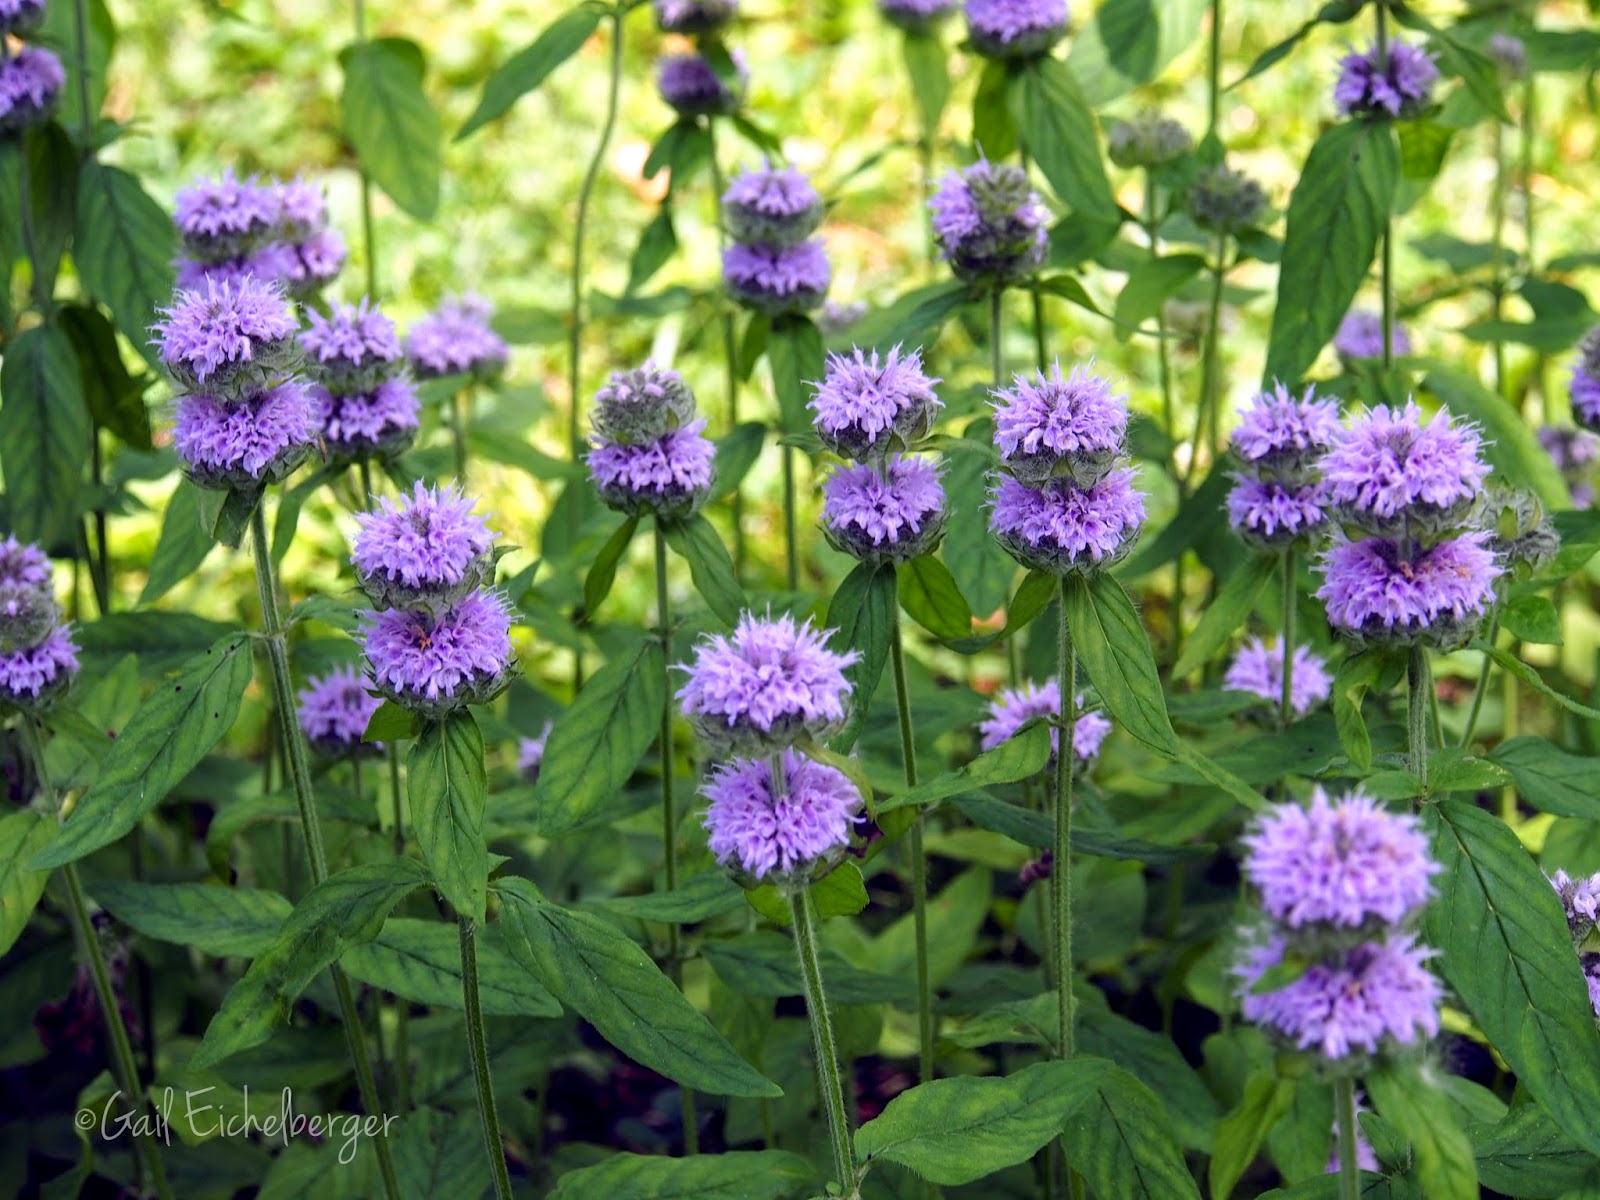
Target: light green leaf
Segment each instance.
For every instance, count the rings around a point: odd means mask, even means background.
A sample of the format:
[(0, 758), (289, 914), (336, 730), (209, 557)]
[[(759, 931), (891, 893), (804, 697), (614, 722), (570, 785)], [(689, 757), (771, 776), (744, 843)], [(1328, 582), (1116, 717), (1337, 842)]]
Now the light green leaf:
[(1389, 1064), (1365, 1075), (1362, 1082), (1378, 1114), (1411, 1142), (1419, 1184), (1428, 1200), (1477, 1200), (1480, 1195), (1473, 1148), (1455, 1118), (1453, 1107), (1442, 1092), (1430, 1085), (1416, 1066)]
[(804, 1185), (814, 1184), (815, 1172), (807, 1160), (782, 1150), (738, 1151), (673, 1158), (659, 1155), (617, 1154), (591, 1166), (568, 1172), (561, 1176), (549, 1200), (709, 1200), (783, 1200)]
[(1114, 577), (1103, 573), (1090, 580), (1078, 575), (1065, 578), (1062, 595), (1078, 658), (1113, 720), (1156, 751), (1174, 757), (1181, 747), (1166, 711), (1164, 696), (1148, 637), (1130, 598)]
[(95, 883), (91, 889), (94, 898), (118, 920), (142, 935), (175, 944), (192, 946), (208, 955), (252, 957), (262, 953), (272, 943), (293, 907), (286, 898), (270, 890), (226, 887), (200, 883), (180, 884), (156, 884), (108, 880)]
[(937, 130), (941, 116), (948, 102), (951, 88), (947, 48), (936, 32), (923, 33), (907, 31), (903, 40), (903, 57), (920, 115), (922, 128), (926, 133)]
[(895, 572), (898, 584), (899, 602), (910, 616), (935, 636), (945, 639), (958, 639), (970, 636), (972, 632), (972, 611), (950, 571), (940, 560), (929, 553), (900, 565)]
[(1209, 1187), (1212, 1200), (1227, 1200), (1237, 1182), (1255, 1159), (1267, 1135), (1292, 1104), (1296, 1088), (1295, 1079), (1280, 1077), (1274, 1068), (1253, 1073), (1246, 1084), (1244, 1094), (1239, 1104), (1221, 1120), (1217, 1128), (1209, 1171)]
[(1498, 665), (1525, 684), (1569, 711), (1593, 720), (1600, 720), (1600, 711), (1582, 703), (1552, 688), (1535, 669), (1507, 650), (1497, 647), (1491, 647), (1481, 642), (1474, 642), (1472, 648), (1484, 652)]
[(1510, 633), (1523, 642), (1550, 645), (1563, 645), (1559, 617), (1551, 598), (1541, 594), (1524, 594), (1510, 599), (1501, 606), (1500, 623)]
[(1050, 726), (1042, 721), (1031, 724), (993, 749), (980, 754), (964, 766), (879, 801), (876, 808), (881, 813), (912, 806), (929, 806), (958, 795), (995, 785), (1015, 782), (1035, 777), (1043, 772), (1051, 754)]
[(673, 550), (687, 561), (696, 590), (712, 611), (728, 626), (736, 625), (747, 605), (746, 597), (737, 579), (733, 563), (725, 544), (715, 528), (703, 514), (698, 513), (682, 521), (665, 523), (665, 537)]
[(1487, 757), (1509, 772), (1521, 797), (1535, 808), (1556, 816), (1600, 820), (1600, 791), (1596, 791), (1595, 780), (1600, 774), (1600, 760), (1571, 754), (1536, 736), (1528, 735), (1500, 743)]
[(543, 30), (535, 40), (501, 65), (485, 83), (479, 104), (454, 139), (460, 141), (485, 125), (500, 118), (522, 97), (538, 88), (553, 71), (577, 52), (594, 33), (600, 22), (600, 10), (585, 4), (579, 4), (564, 13)]
[(407, 758), (408, 791), (413, 830), (436, 887), (457, 912), (481, 924), (484, 919), (489, 858), (483, 830), (488, 793), (483, 736), (471, 712), (464, 709), (424, 725)]
[[(459, 929), (457, 925), (391, 916), (374, 940), (347, 946), (340, 960), (350, 977), (414, 1003), (462, 1011), (464, 1002)], [(561, 1005), (512, 958), (505, 948), (502, 927), (497, 923), (476, 931), (476, 951), (481, 1007), (489, 1016), (559, 1017)]]
[(838, 587), (829, 603), (826, 626), (837, 631), (829, 647), (838, 653), (853, 649), (859, 658), (844, 671), (851, 684), (851, 703), (846, 725), (833, 740), (833, 747), (844, 752), (853, 745), (866, 721), (870, 702), (876, 691), (896, 631), (898, 598), (895, 569), (888, 565), (864, 563), (858, 564)]
[(73, 260), (85, 289), (109, 308), (118, 329), (149, 364), (160, 367), (150, 331), (159, 318), (159, 310), (171, 302), (175, 278), (172, 264), (177, 248), (176, 232), (168, 213), (146, 193), (138, 179), (120, 168), (104, 165), (91, 157), (81, 168), (78, 180)]
[(1156, 1096), (1133, 1076), (1122, 1070), (1111, 1070), (1101, 1080), (1094, 1096), (1078, 1106), (1068, 1119), (1063, 1138), (1068, 1164), (1082, 1176), (1098, 1200), (1199, 1200), (1199, 1191), (1186, 1166), (1170, 1121)]
[(1119, 211), (1106, 174), (1095, 120), (1067, 65), (1056, 59), (1042, 56), (1012, 69), (1008, 101), (1025, 148), (1049, 182), (1056, 196), (1076, 212), (1116, 219)]
[(1147, 260), (1130, 271), (1126, 282), (1116, 301), (1114, 315), (1119, 327), (1118, 336), (1124, 338), (1146, 320), (1155, 317), (1167, 300), (1205, 268), (1205, 258), (1195, 253), (1180, 253)]
[(1211, 660), (1237, 629), (1246, 623), (1262, 590), (1281, 565), (1279, 556), (1251, 555), (1246, 559), (1244, 567), (1228, 576), (1213, 601), (1204, 611), (1172, 671), (1173, 679), (1184, 678)]
[(367, 174), (401, 209), (423, 221), (430, 220), (437, 211), (440, 192), (442, 131), (439, 116), (423, 90), (425, 56), (419, 45), (405, 39), (383, 38), (354, 43), (339, 53), (345, 76), (342, 100), (344, 130)]
[(1097, 109), (1157, 77), (1178, 55), (1197, 42), (1207, 5), (1201, 0), (1106, 0), (1095, 9), (1093, 19), (1075, 30), (1065, 64), (1079, 83), (1088, 104)]

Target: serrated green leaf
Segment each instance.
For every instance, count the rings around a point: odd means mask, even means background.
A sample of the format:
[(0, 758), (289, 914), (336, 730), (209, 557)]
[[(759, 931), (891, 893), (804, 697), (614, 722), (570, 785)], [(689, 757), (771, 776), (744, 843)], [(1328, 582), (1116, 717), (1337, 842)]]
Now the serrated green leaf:
[(55, 831), (55, 823), (45, 814), (24, 808), (0, 818), (0, 956), (9, 951), (27, 925), (49, 879), (50, 871), (31, 869), (28, 861), (49, 842)]
[(791, 435), (811, 432), (811, 420), (808, 405), (813, 385), (823, 378), (825, 353), (821, 332), (814, 322), (803, 316), (790, 315), (774, 319), (768, 338), (766, 351), (780, 414), (782, 432)]
[[(815, 918), (824, 920), (842, 916), (853, 916), (861, 912), (868, 904), (868, 897), (859, 868), (848, 860), (841, 863), (821, 879), (811, 884), (808, 889)], [(788, 900), (775, 885), (768, 884), (744, 893), (744, 898), (751, 908), (773, 924), (786, 928), (792, 924), (792, 914)]]
[(483, 924), (489, 860), (483, 829), (488, 790), (483, 735), (470, 711), (462, 709), (441, 720), (426, 722), (407, 756), (407, 781), (412, 830), (438, 890), (458, 913)]
[(691, 924), (706, 920), (739, 907), (744, 902), (744, 892), (721, 868), (698, 872), (680, 883), (675, 890), (652, 892), (638, 896), (614, 897), (599, 902), (611, 911), (640, 920), (668, 923)]
[(115, 330), (99, 309), (83, 305), (65, 305), (58, 312), (59, 323), (72, 341), (78, 358), (85, 402), (95, 422), (110, 431), (132, 449), (145, 451), (152, 449), (149, 415), (143, 395), (143, 384), (128, 373), (118, 348)]
[(612, 534), (595, 557), (584, 579), (584, 615), (591, 620), (611, 591), (620, 560), (626, 554), (639, 523), (638, 516), (629, 516)]
[(400, 38), (383, 38), (354, 43), (339, 53), (345, 79), (341, 101), (344, 131), (366, 173), (401, 209), (421, 220), (431, 220), (439, 207), (442, 133), (439, 116), (424, 91), (425, 55), (416, 43)]
[(1172, 670), (1172, 679), (1181, 679), (1199, 669), (1217, 653), (1237, 629), (1246, 623), (1262, 590), (1282, 563), (1278, 556), (1250, 555), (1242, 569), (1227, 577), (1212, 603), (1206, 608)]
[(1378, 1114), (1411, 1142), (1418, 1181), (1429, 1200), (1477, 1200), (1480, 1194), (1472, 1145), (1457, 1123), (1452, 1108), (1442, 1093), (1428, 1083), (1416, 1066), (1392, 1064), (1365, 1075), (1362, 1082)]
[(1116, 220), (1119, 210), (1106, 175), (1096, 121), (1066, 64), (1049, 56), (1037, 58), (1012, 69), (1008, 101), (1025, 149), (1048, 181), (1057, 198), (1077, 212)]
[(1536, 736), (1518, 737), (1501, 743), (1487, 756), (1509, 772), (1521, 797), (1535, 808), (1556, 816), (1600, 820), (1600, 794), (1594, 786), (1600, 771), (1600, 760), (1571, 754)]
[(129, 881), (106, 880), (97, 882), (90, 889), (95, 899), (120, 922), (147, 937), (176, 944), (192, 946), (209, 955), (254, 957), (270, 946), (293, 908), (288, 899), (270, 890), (225, 887), (208, 884), (154, 884)]
[(1166, 711), (1163, 692), (1148, 637), (1130, 598), (1114, 577), (1103, 573), (1090, 580), (1078, 575), (1065, 578), (1061, 592), (1078, 658), (1113, 720), (1128, 730), (1133, 736), (1164, 755), (1176, 756), (1181, 748)]
[(553, 71), (576, 53), (595, 32), (601, 19), (600, 10), (581, 3), (564, 13), (544, 29), (535, 40), (501, 65), (486, 82), (478, 105), (454, 139), (460, 141), (485, 125), (500, 118), (522, 97), (538, 88)]
[(930, 554), (922, 556), (899, 565), (895, 572), (898, 585), (899, 602), (910, 616), (936, 637), (953, 640), (968, 637), (972, 632), (972, 611), (950, 571), (944, 563)]
[(737, 579), (733, 563), (725, 544), (715, 528), (703, 514), (697, 513), (685, 520), (665, 523), (663, 527), (668, 543), (688, 563), (696, 590), (712, 611), (728, 626), (736, 625), (747, 605), (745, 594)]
[[(390, 916), (375, 939), (347, 946), (340, 960), (350, 977), (414, 1003), (462, 1011), (464, 1002), (459, 928), (453, 924)], [(552, 1017), (560, 1015), (560, 1004), (507, 953), (499, 923), (477, 930), (475, 947), (482, 1012), (489, 1016)]]
[(1112, 1070), (1103, 1077), (1094, 1095), (1076, 1108), (1069, 1118), (1062, 1138), (1068, 1164), (1079, 1173), (1099, 1200), (1198, 1200), (1199, 1192), (1178, 1147), (1170, 1119), (1153, 1093), (1126, 1071)]
[(119, 331), (152, 366), (160, 367), (150, 331), (159, 318), (159, 310), (171, 302), (175, 278), (172, 264), (178, 246), (173, 222), (163, 208), (145, 192), (139, 180), (128, 172), (90, 158), (80, 169), (76, 205), (73, 260), (86, 289), (109, 308)]
[(826, 625), (836, 631), (830, 648), (839, 653), (854, 649), (859, 658), (844, 671), (851, 684), (851, 701), (846, 725), (832, 743), (837, 749), (846, 750), (853, 745), (866, 721), (870, 700), (876, 691), (896, 629), (898, 599), (894, 568), (886, 565), (863, 563), (857, 565), (836, 590), (829, 604)]
[(89, 452), (90, 420), (82, 390), (80, 370), (71, 341), (58, 325), (48, 322), (24, 331), (7, 344), (0, 370), (0, 467), (4, 470), (8, 520), (15, 533), (25, 540), (51, 543), (70, 534), (77, 512), (80, 483)]
[(168, 503), (156, 547), (152, 555), (140, 601), (141, 606), (153, 604), (179, 583), (197, 571), (217, 543), (201, 523), (199, 489), (185, 478), (178, 482)]
[(627, 1153), (614, 1155), (597, 1164), (564, 1173), (549, 1200), (591, 1200), (600, 1196), (608, 1200), (782, 1200), (815, 1180), (815, 1172), (807, 1160), (782, 1150), (732, 1151), (714, 1155), (695, 1155), (677, 1158)]
[(880, 813), (907, 807), (932, 805), (954, 796), (992, 786), (1032, 778), (1043, 772), (1051, 753), (1050, 726), (1042, 721), (1027, 726), (992, 750), (983, 752), (962, 767), (921, 783), (917, 786), (879, 801), (877, 807)]

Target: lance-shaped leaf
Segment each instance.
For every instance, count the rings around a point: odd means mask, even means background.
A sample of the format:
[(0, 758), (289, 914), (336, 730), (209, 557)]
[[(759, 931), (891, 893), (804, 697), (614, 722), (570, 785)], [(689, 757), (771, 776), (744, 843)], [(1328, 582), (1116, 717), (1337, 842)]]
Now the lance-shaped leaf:
[(483, 735), (470, 711), (462, 709), (439, 721), (426, 723), (408, 756), (408, 788), (413, 830), (438, 890), (459, 914), (483, 922), (489, 859), (483, 828), (488, 794)]
[(533, 42), (514, 55), (492, 74), (485, 84), (479, 104), (455, 137), (458, 142), (483, 126), (500, 118), (522, 97), (538, 88), (553, 71), (578, 51), (598, 27), (601, 15), (597, 8), (587, 4), (579, 4), (564, 13), (543, 30)]
[(787, 1151), (740, 1151), (672, 1158), (660, 1155), (616, 1154), (594, 1165), (567, 1172), (561, 1176), (549, 1200), (591, 1200), (600, 1196), (608, 1200), (783, 1200), (815, 1181), (815, 1173), (809, 1161)]
[[(391, 916), (374, 940), (348, 946), (340, 960), (350, 977), (414, 1003), (462, 1011), (464, 1001), (458, 925)], [(476, 947), (480, 1003), (485, 1015), (552, 1017), (561, 1015), (560, 1004), (504, 949), (503, 928), (498, 922), (478, 931)]]
[(339, 53), (346, 77), (342, 99), (344, 130), (368, 176), (402, 209), (421, 220), (430, 220), (438, 209), (440, 191), (442, 134), (439, 116), (423, 90), (426, 61), (421, 47), (403, 38), (381, 38), (352, 44)]
[(80, 169), (76, 204), (73, 260), (85, 289), (110, 309), (117, 328), (153, 367), (160, 363), (149, 333), (162, 307), (171, 302), (174, 283), (173, 261), (178, 242), (170, 215), (144, 191), (138, 179), (120, 168), (104, 165), (91, 157)]
[(895, 569), (890, 565), (861, 563), (843, 580), (830, 601), (826, 622), (836, 633), (829, 648), (840, 653), (853, 649), (859, 657), (844, 672), (852, 687), (849, 716), (845, 727), (833, 741), (834, 748), (846, 752), (860, 735), (889, 653), (890, 641), (894, 634), (898, 602)]
[(8, 343), (0, 371), (0, 468), (4, 469), (8, 522), (16, 534), (29, 541), (53, 541), (69, 531), (77, 511), (79, 484), (88, 455), (91, 430), (78, 364), (70, 339), (58, 326), (49, 322), (24, 331)]
[(194, 947), (207, 954), (221, 956), (256, 956), (273, 942), (293, 908), (288, 899), (273, 891), (202, 884), (157, 884), (110, 880), (93, 884), (92, 896), (116, 919), (142, 935), (162, 941)]
[(54, 822), (43, 813), (25, 809), (0, 817), (0, 956), (9, 950), (23, 931), (46, 886), (50, 872), (32, 869), (28, 864), (33, 855), (47, 844), (54, 833)]
[(720, 536), (703, 514), (696, 514), (685, 520), (667, 523), (664, 527), (668, 543), (689, 565), (695, 589), (713, 612), (728, 625), (736, 625), (747, 603), (744, 593), (738, 582), (731, 558)]
[(1062, 1140), (1069, 1165), (1083, 1177), (1098, 1200), (1199, 1200), (1199, 1190), (1187, 1168), (1171, 1122), (1155, 1095), (1133, 1076), (1118, 1068), (1105, 1073), (1093, 1097), (1076, 1107), (1068, 1119)]

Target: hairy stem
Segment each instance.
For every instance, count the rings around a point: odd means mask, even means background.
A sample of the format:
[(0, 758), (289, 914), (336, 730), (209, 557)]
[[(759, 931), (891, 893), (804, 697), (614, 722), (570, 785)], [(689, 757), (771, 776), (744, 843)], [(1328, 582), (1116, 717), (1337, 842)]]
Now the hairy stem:
[(1428, 700), (1431, 689), (1426, 651), (1420, 647), (1411, 647), (1407, 669), (1408, 691), (1408, 765), (1420, 781), (1426, 782), (1428, 753)]
[[(1492, 667), (1492, 660), (1489, 654), (1485, 651), (1482, 661), (1466, 723), (1458, 745), (1463, 748), (1467, 747), (1470, 743), (1480, 716)], [(1491, 611), (1490, 621), (1485, 640), (1490, 647), (1494, 645), (1498, 632), (1499, 613), (1497, 607)]]
[(855, 1168), (850, 1130), (836, 1044), (826, 1003), (809, 892), (803, 886), (790, 893), (789, 898), (796, 948), (804, 983), (819, 1089), (829, 1131), (836, 1177), (844, 1194), (849, 1195), (854, 1186)]
[(1054, 824), (1053, 861), (1050, 882), (1052, 900), (1055, 986), (1057, 990), (1059, 1028), (1058, 1057), (1071, 1058), (1075, 1050), (1072, 983), (1073, 954), (1072, 949), (1070, 862), (1073, 791), (1073, 735), (1076, 719), (1076, 651), (1067, 614), (1065, 578), (1060, 589), (1058, 632), (1059, 727), (1054, 779)]
[(456, 484), (465, 489), (467, 477), (467, 440), (471, 418), (472, 383), (469, 383), (455, 391), (450, 402), (450, 425), (452, 436)]
[[(927, 871), (922, 822), (920, 818), (911, 825), (908, 850), (911, 869), (919, 1023), (919, 1080), (927, 1083), (934, 1075), (934, 1020), (932, 1012), (927, 921)], [(917, 786), (918, 778), (913, 726), (906, 675), (903, 642), (903, 624), (896, 604), (890, 642), (901, 742), (904, 776), (908, 788)]]
[(1338, 1193), (1341, 1200), (1359, 1200), (1361, 1192), (1358, 1163), (1358, 1128), (1357, 1124), (1354, 1079), (1348, 1076), (1340, 1076), (1334, 1083), (1338, 1152)]
[(1002, 289), (997, 286), (990, 293), (990, 328), (992, 380), (995, 388), (1002, 388), (1005, 383), (1004, 375), (1005, 371), (1001, 332), (1002, 306)]
[(1293, 689), (1297, 588), (1297, 554), (1292, 544), (1282, 555), (1282, 594), (1283, 616), (1282, 651), (1282, 673), (1279, 721), (1286, 729), (1293, 719)]
[(475, 921), (462, 915), (458, 920), (465, 1020), (480, 1117), (498, 1200), (511, 1200), (512, 1191), (491, 1080), (486, 1039), (481, 1008), (475, 937)]

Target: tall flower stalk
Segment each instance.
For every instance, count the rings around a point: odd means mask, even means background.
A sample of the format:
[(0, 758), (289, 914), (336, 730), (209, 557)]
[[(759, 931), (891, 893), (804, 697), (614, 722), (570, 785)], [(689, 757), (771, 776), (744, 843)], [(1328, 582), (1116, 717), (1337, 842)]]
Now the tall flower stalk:
[[(378, 278), (377, 250), (374, 223), (371, 180), (364, 164), (358, 163), (358, 169), (365, 269), (366, 295), (375, 300), (378, 296), (377, 282)], [(356, 45), (364, 44), (368, 38), (367, 21), (365, 0), (353, 0), (353, 20)]]
[(796, 948), (803, 980), (820, 1096), (828, 1127), (835, 1175), (840, 1187), (848, 1193), (856, 1181), (852, 1137), (839, 1065), (839, 1057), (825, 994), (809, 890), (802, 887), (789, 892), (788, 899)]

